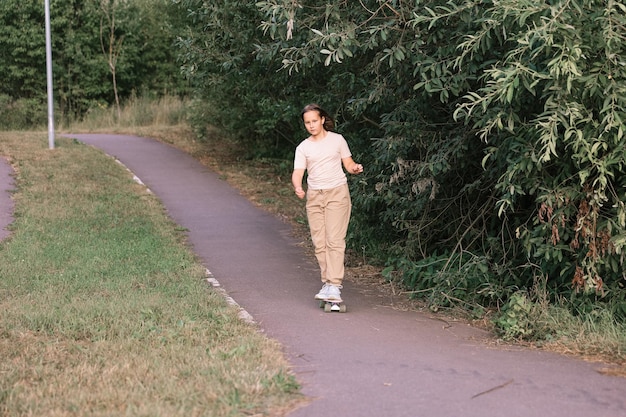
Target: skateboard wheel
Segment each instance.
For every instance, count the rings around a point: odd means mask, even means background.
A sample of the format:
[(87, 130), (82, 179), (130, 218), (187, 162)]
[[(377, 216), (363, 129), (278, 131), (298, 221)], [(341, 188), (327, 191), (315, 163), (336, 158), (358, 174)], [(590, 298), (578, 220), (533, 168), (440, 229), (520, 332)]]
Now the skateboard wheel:
[(342, 313), (346, 313), (347, 312), (347, 308), (345, 304), (343, 304), (340, 306), (340, 310), (338, 310)]
[(330, 303), (325, 303), (324, 307), (324, 311), (327, 312), (327, 313), (332, 311), (332, 304)]

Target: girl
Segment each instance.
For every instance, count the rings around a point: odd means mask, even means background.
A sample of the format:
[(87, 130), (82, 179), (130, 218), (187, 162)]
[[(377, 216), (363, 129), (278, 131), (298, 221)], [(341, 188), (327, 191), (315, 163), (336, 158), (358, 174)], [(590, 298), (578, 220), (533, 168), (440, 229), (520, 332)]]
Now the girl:
[[(346, 176), (341, 165), (348, 173), (358, 174), (363, 172), (363, 166), (354, 161), (346, 141), (342, 135), (333, 132), (334, 122), (328, 113), (316, 104), (309, 104), (303, 110), (301, 114), (305, 126), (310, 136), (297, 146), (295, 154), (292, 181), (297, 196), (302, 199), (306, 196), (306, 210), (315, 253), (321, 272), (322, 289), (315, 295), (315, 299), (338, 302), (342, 302), (341, 291), (344, 274), (345, 239), (351, 212), (351, 201)], [(305, 171), (308, 171), (307, 184), (307, 192), (303, 191), (302, 184)]]

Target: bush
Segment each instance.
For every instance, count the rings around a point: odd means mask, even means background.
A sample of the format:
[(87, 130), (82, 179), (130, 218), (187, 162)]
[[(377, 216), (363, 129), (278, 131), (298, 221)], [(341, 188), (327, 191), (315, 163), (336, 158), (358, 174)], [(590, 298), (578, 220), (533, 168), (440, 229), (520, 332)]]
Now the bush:
[[(213, 2), (178, 0), (195, 18), (193, 36), (181, 42), (184, 66), (205, 98), (222, 104), (217, 120), (246, 142), (254, 155), (283, 155), (297, 143), (299, 108), (313, 100), (332, 110), (357, 159), (365, 165), (365, 174), (352, 184), (354, 211), (349, 243), (386, 263), (388, 270), (432, 303), (482, 304), (489, 309), (507, 303), (517, 287), (521, 292), (533, 287), (536, 270), (545, 275), (549, 300), (567, 299), (573, 312), (578, 295), (618, 312), (623, 304), (623, 255), (626, 239), (626, 189), (625, 85), (626, 16), (620, 3), (595, 0), (560, 2), (432, 0), (416, 2), (326, 2), (323, 8), (293, 1)], [(424, 265), (439, 265), (442, 269), (425, 272)], [(510, 300), (514, 307), (521, 299), (518, 295)]]
[(0, 95), (0, 130), (35, 130), (47, 125), (47, 105), (41, 102), (37, 99), (20, 99), (14, 100), (6, 95)]

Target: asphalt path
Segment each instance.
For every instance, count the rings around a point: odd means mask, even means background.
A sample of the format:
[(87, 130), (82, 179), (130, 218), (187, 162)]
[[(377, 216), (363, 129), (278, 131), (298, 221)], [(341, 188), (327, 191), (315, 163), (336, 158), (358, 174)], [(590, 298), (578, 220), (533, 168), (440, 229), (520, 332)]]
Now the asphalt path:
[(495, 346), (483, 331), (455, 322), (445, 322), (421, 313), (396, 310), (382, 305), (374, 291), (346, 281), (342, 295), (348, 306), (348, 313), (324, 313), (313, 299), (320, 285), (317, 266), (294, 237), (289, 226), (277, 218), (257, 208), (213, 172), (185, 153), (155, 140), (129, 136), (94, 134), (66, 134), (119, 160), (161, 200), (171, 218), (186, 230), (193, 250), (230, 297), (249, 313), (262, 331), (282, 344), (305, 394), (312, 401), (290, 413), (289, 417), (311, 417), (332, 415), (367, 417), (419, 417), (524, 416), (613, 417), (626, 416), (626, 379), (606, 375), (600, 372), (607, 365), (529, 349)]

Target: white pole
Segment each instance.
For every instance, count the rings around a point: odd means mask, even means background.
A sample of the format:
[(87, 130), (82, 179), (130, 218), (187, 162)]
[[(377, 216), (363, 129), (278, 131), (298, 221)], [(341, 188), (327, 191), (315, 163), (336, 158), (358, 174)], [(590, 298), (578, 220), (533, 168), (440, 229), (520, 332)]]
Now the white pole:
[(49, 149), (54, 149), (55, 145), (54, 128), (54, 111), (53, 88), (52, 65), (51, 31), (50, 26), (50, 7), (49, 0), (45, 0), (45, 24), (46, 46), (47, 87), (48, 103), (48, 133)]

